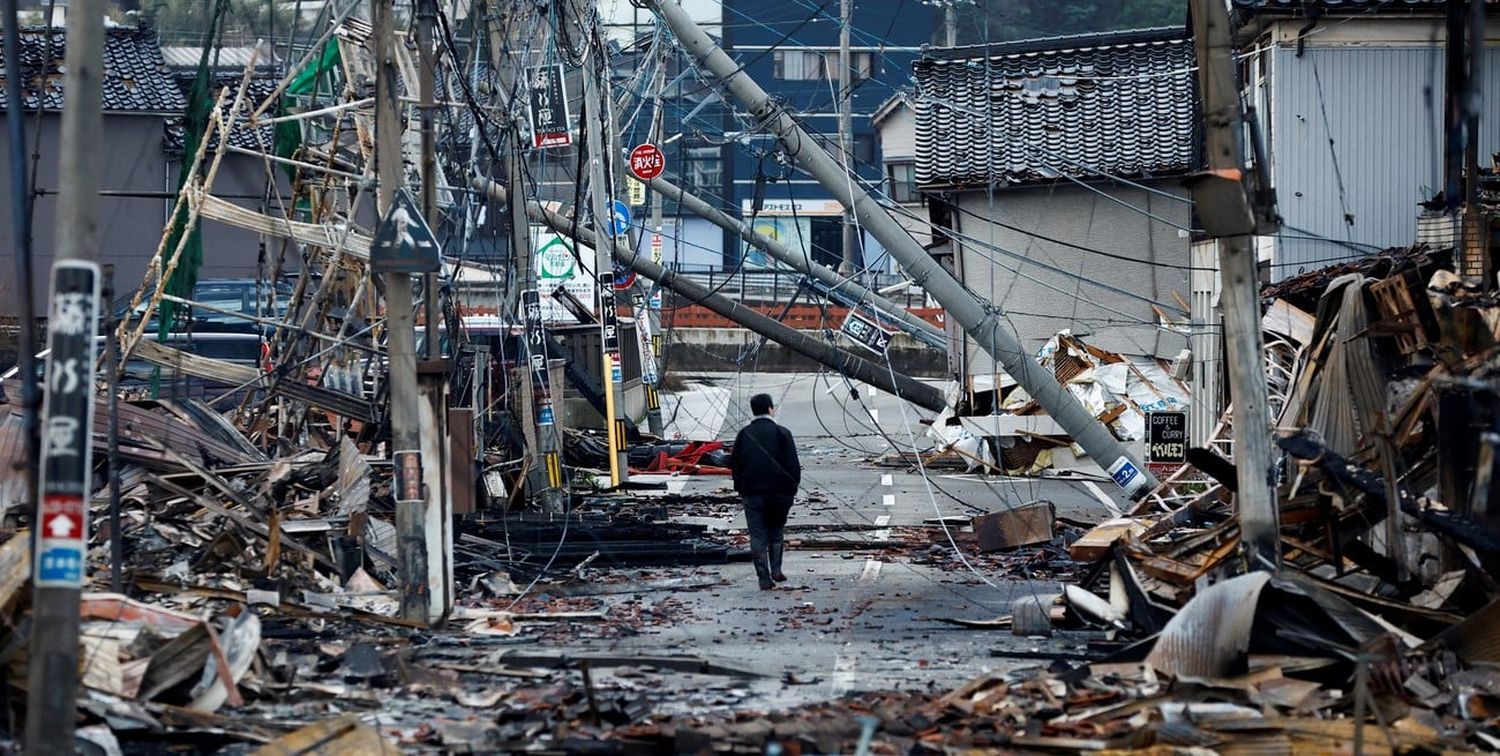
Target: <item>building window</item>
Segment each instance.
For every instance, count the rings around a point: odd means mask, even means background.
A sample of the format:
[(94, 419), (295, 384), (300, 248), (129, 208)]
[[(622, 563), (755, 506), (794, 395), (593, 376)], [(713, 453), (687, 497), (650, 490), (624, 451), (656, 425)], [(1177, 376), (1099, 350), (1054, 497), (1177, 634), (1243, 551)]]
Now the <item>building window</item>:
[(721, 147), (711, 145), (707, 146), (688, 146), (684, 150), (685, 175), (689, 186), (698, 192), (716, 195), (723, 192), (723, 160)]
[(921, 202), (921, 196), (917, 188), (915, 177), (915, 167), (913, 161), (887, 164), (887, 176), (890, 183), (890, 198), (899, 204), (914, 204)]
[[(837, 51), (795, 50), (776, 50), (774, 54), (773, 75), (777, 80), (800, 81), (837, 81), (839, 58)], [(860, 82), (874, 75), (874, 53), (866, 51), (851, 52), (852, 82)]]

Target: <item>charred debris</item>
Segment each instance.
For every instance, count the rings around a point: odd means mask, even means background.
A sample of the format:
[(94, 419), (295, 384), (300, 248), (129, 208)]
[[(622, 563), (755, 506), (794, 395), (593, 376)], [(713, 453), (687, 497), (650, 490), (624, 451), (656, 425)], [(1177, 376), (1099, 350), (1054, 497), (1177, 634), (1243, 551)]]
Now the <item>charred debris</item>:
[[(757, 673), (705, 658), (542, 654), (516, 639), (616, 638), (684, 619), (681, 603), (604, 600), (643, 582), (687, 590), (712, 580), (653, 574), (652, 567), (721, 564), (743, 554), (743, 538), (679, 520), (678, 515), (733, 511), (730, 493), (687, 497), (673, 491), (671, 476), (724, 474), (725, 450), (715, 441), (665, 441), (640, 428), (617, 428), (631, 482), (605, 484), (616, 451), (606, 434), (564, 428), (555, 449), (563, 479), (548, 482), (533, 417), (571, 375), (584, 397), (610, 415), (608, 388), (569, 368), (565, 336), (541, 352), (552, 384), (534, 384), (535, 356), (523, 327), (466, 328), (519, 302), (478, 300), (514, 283), (505, 270), (449, 261), (419, 302), (433, 351), (417, 370), (440, 374), (442, 404), (422, 408), (456, 442), (437, 458), (451, 512), (436, 558), (435, 618), (407, 616), (400, 505), (411, 500), (393, 463), (388, 327), (370, 265), (377, 236), (368, 188), (375, 148), (373, 29), (350, 18), (330, 29), (312, 69), (332, 90), (293, 78), (275, 89), (324, 93), (274, 115), (275, 94), (251, 97), (250, 75), (222, 84), (178, 201), (185, 218), (252, 231), (271, 239), (273, 278), (294, 281), (270, 296), (268, 354), (255, 366), (201, 356), (146, 336), (163, 307), (205, 305), (167, 292), (188, 241), (167, 232), (117, 328), (123, 365), (144, 365), (152, 381), (189, 380), (219, 388), (200, 399), (151, 399), (149, 385), (96, 394), (87, 589), (81, 599), (79, 735), (105, 753), (135, 752), (382, 753), (404, 748), (480, 752), (945, 752), (966, 750), (1184, 752), (1486, 751), (1500, 746), (1500, 486), (1495, 483), (1500, 427), (1500, 298), (1462, 278), (1451, 250), (1398, 249), (1289, 279), (1261, 291), (1275, 437), (1281, 568), (1250, 571), (1239, 542), (1231, 408), (1207, 444), (1131, 508), (1101, 522), (1066, 521), (1042, 501), (975, 516), (951, 545), (999, 575), (1056, 577), (1062, 592), (1018, 599), (1003, 616), (944, 618), (968, 631), (1082, 638), (1077, 653), (1049, 655), (937, 691), (864, 693), (785, 711), (734, 711), (740, 684)], [(1037, 360), (1074, 397), (1119, 372), (1119, 392), (1103, 385), (1089, 414), (1128, 441), (1145, 415), (1131, 388), (1159, 397), (1181, 391), (1168, 366), (1118, 367), (1124, 359), (1062, 333)], [(933, 426), (939, 448), (876, 460), (900, 468), (952, 465), (980, 473), (1041, 471), (1074, 446), (1065, 434), (1035, 431), (1006, 449), (946, 434), (946, 418)], [(0, 554), (0, 598), (12, 705), (24, 691), (31, 555), (30, 512), (12, 508)], [(214, 196), (214, 178), (226, 155), (248, 153), (289, 174), (284, 215), (264, 214)], [(1, 488), (26, 487), (19, 385), (9, 382), (0, 420)], [(599, 669), (645, 667), (703, 681), (691, 700), (643, 685), (596, 685)], [(913, 527), (882, 546), (892, 558), (945, 563), (951, 543)], [(439, 84), (454, 119), (489, 117), (458, 76)], [(273, 125), (301, 124), (299, 142), (285, 154), (264, 143)], [(995, 396), (1007, 416), (1033, 417), (1036, 401)], [(549, 508), (528, 495), (537, 488), (567, 489)], [(395, 45), (395, 70), (418, 69), (407, 46)], [(800, 531), (792, 548), (823, 549), (816, 531)]]

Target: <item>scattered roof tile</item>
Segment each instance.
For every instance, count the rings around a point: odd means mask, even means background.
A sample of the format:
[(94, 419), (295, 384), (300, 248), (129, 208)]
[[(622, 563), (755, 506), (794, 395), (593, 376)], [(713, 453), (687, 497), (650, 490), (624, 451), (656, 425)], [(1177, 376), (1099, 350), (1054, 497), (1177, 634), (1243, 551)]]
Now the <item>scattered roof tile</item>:
[(926, 186), (987, 186), (1050, 180), (1060, 175), (1091, 176), (1091, 169), (1126, 177), (1185, 174), (1194, 167), (1196, 123), (1194, 53), (1190, 40), (1183, 29), (1153, 29), (930, 51), (916, 62), (916, 178)]
[[(160, 52), (158, 37), (155, 31), (139, 27), (107, 28), (103, 64), (103, 106), (106, 111), (121, 112), (163, 113), (180, 112), (185, 108), (185, 99), (164, 62)], [(27, 28), (20, 33), (20, 53), (23, 82), (23, 105), (25, 109), (61, 110), (63, 103), (63, 81), (66, 35), (65, 29)]]

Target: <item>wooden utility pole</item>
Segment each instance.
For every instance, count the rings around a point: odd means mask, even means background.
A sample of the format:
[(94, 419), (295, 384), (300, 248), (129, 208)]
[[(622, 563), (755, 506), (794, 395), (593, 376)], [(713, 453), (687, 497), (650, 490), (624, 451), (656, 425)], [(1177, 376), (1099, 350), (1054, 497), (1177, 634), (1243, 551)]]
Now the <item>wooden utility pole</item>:
[[(622, 378), (619, 354), (617, 316), (613, 284), (613, 263), (608, 244), (596, 244), (595, 273), (597, 277), (603, 360), (601, 384), (604, 388), (606, 411), (605, 424), (609, 447), (611, 484), (616, 488), (628, 480), (628, 456), (624, 421), (621, 415), (623, 400), (621, 389)], [(583, 68), (585, 91), (585, 135), (590, 167), (590, 200), (596, 239), (613, 240), (610, 186), (606, 178), (605, 163), (611, 157), (606, 154), (602, 132), (605, 116), (599, 85), (599, 77), (605, 65), (601, 50), (591, 44)], [(585, 29), (581, 36), (592, 40), (592, 35)], [(587, 19), (577, 19), (581, 28), (587, 25)]]
[(1239, 136), (1244, 126), (1227, 8), (1221, 0), (1192, 0), (1191, 7), (1209, 169), (1191, 180), (1194, 203), (1208, 235), (1219, 239), (1219, 265), (1222, 281), (1223, 328), (1229, 367), (1238, 491), (1235, 496), (1243, 544), (1249, 569), (1276, 570), (1280, 564), (1279, 543), (1280, 525), (1275, 490), (1257, 264), (1252, 233), (1274, 233), (1274, 209), (1254, 207)]
[[(443, 317), (439, 301), (438, 273), (428, 272), (423, 275), (425, 324), (425, 353), (418, 363), (419, 411), (424, 487), (423, 518), (426, 541), (429, 621), (436, 621), (447, 615), (453, 603), (452, 462), (449, 440), (448, 389), (452, 361), (443, 352), (440, 325)], [(440, 174), (436, 167), (434, 117), (436, 111), (434, 78), (437, 64), (434, 41), (438, 0), (416, 0), (416, 38), (418, 54), (417, 83), (421, 132), (421, 211), (430, 229), (439, 227), (437, 196)], [(458, 333), (449, 333), (449, 339), (456, 349)]]
[[(428, 576), (429, 559), (425, 517), (425, 500), (413, 308), (412, 283), (410, 273), (383, 273), (390, 389), (391, 449), (395, 475), (395, 486), (398, 568), (401, 584), (401, 615), (406, 620), (428, 623), (431, 597)], [(379, 213), (383, 218), (394, 202), (402, 174), (402, 129), (399, 111), (399, 83), (394, 55), (394, 21), (390, 0), (371, 0), (376, 64), (375, 142)]]
[[(40, 456), (39, 492), (33, 554), (34, 591), (29, 660), (25, 752), (29, 754), (74, 754), (81, 589), (85, 572), (88, 514), (92, 488), (91, 467), (95, 350), (100, 293), (100, 270), (94, 258), (99, 244), (97, 199), (101, 184), (99, 169), (103, 156), (102, 88), (105, 0), (76, 0), (71, 6), (65, 59), (56, 232), (57, 243), (49, 302), (49, 346)], [(23, 296), (30, 296), (28, 281), (18, 281)]]
[[(857, 174), (852, 128), (852, 105), (850, 37), (850, 28), (852, 20), (853, 0), (841, 0), (841, 18), (839, 42), (839, 95), (838, 132), (840, 149), (843, 154), (843, 164), (850, 175)], [(842, 259), (839, 272), (846, 277), (854, 277), (859, 267), (856, 261), (858, 252), (857, 227), (852, 209), (846, 206), (842, 216)]]

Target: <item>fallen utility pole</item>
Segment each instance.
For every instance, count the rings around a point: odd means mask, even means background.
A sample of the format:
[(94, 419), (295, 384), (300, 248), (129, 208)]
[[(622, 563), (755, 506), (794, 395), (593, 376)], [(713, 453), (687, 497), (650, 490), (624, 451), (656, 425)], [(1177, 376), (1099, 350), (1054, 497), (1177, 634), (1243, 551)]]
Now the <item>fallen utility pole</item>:
[(737, 234), (740, 238), (781, 262), (827, 286), (836, 294), (847, 294), (846, 298), (869, 308), (920, 342), (936, 348), (946, 348), (948, 342), (941, 330), (902, 307), (856, 281), (814, 261), (804, 251), (795, 250), (781, 242), (759, 233), (747, 222), (733, 217), (664, 178), (658, 177), (650, 181), (649, 186), (659, 196), (674, 199), (682, 207), (724, 229)]
[(1219, 267), (1222, 279), (1223, 326), (1229, 370), (1238, 491), (1234, 495), (1249, 568), (1275, 570), (1279, 565), (1280, 526), (1275, 491), (1257, 264), (1251, 233), (1274, 233), (1274, 211), (1255, 210), (1245, 184), (1240, 139), (1243, 127), (1228, 16), (1225, 4), (1216, 0), (1192, 0), (1191, 9), (1206, 139), (1208, 171), (1190, 180), (1195, 207), (1208, 234), (1219, 239)]
[[(92, 493), (92, 455), (95, 346), (100, 300), (100, 268), (93, 259), (100, 242), (96, 211), (103, 151), (102, 89), (105, 3), (101, 0), (80, 0), (72, 4), (65, 57), (64, 102), (60, 136), (61, 151), (56, 229), (56, 259), (52, 267), (48, 319), (50, 352), (45, 375), (50, 385), (45, 393), (39, 466), (39, 485), (32, 554), (34, 589), (27, 689), (26, 754), (75, 754), (81, 590), (86, 566), (90, 498)], [(20, 296), (30, 297), (30, 281), (17, 281)]]
[[(773, 319), (640, 256), (612, 240), (607, 240), (608, 250), (618, 262), (667, 289), (793, 351), (817, 362), (847, 377), (869, 384), (930, 411), (941, 412), (947, 405), (943, 392), (939, 389), (816, 338)], [(544, 208), (534, 200), (525, 204), (530, 218), (579, 243), (597, 249), (595, 233), (579, 225), (575, 236), (571, 218)], [(474, 178), (471, 186), (500, 202), (507, 202), (507, 192), (499, 185), (486, 178)]]
[(650, 4), (701, 68), (722, 79), (730, 93), (747, 107), (752, 117), (774, 132), (789, 157), (812, 176), (853, 214), (901, 265), (911, 279), (926, 290), (985, 352), (992, 356), (1111, 477), (1132, 498), (1141, 498), (1159, 483), (1153, 475), (1130, 454), (1108, 429), (1060, 385), (1055, 375), (1038, 364), (1004, 323), (1004, 310), (969, 291), (924, 250), (871, 196), (855, 188), (850, 176), (799, 125), (780, 103), (772, 99), (698, 26), (676, 0), (649, 0)]
[[(412, 621), (428, 623), (430, 602), (421, 434), (411, 275), (404, 272), (389, 272), (384, 275), (390, 390), (391, 455), (394, 466), (398, 563), (402, 618)], [(401, 124), (398, 109), (399, 88), (394, 55), (394, 20), (389, 0), (371, 0), (376, 81), (374, 157), (377, 171), (379, 216), (384, 217), (393, 204), (402, 174)]]
[[(602, 247), (596, 247), (595, 272), (598, 290), (602, 359), (602, 383), (605, 392), (606, 406), (605, 428), (609, 446), (611, 487), (619, 487), (628, 481), (628, 451), (626, 447), (626, 431), (621, 415), (623, 411), (622, 375), (618, 334), (618, 314), (615, 300), (613, 267), (609, 253)], [(613, 195), (605, 175), (605, 163), (608, 159), (601, 134), (605, 116), (599, 85), (599, 72), (604, 66), (600, 50), (592, 49), (583, 66), (584, 94), (584, 129), (589, 162), (589, 195), (595, 236), (609, 239), (613, 234), (614, 218), (608, 201)]]

